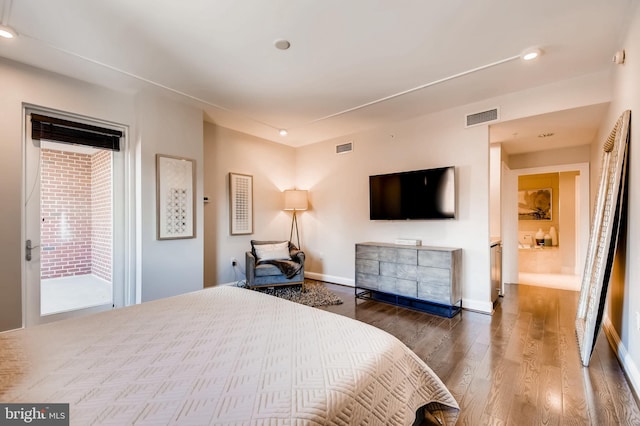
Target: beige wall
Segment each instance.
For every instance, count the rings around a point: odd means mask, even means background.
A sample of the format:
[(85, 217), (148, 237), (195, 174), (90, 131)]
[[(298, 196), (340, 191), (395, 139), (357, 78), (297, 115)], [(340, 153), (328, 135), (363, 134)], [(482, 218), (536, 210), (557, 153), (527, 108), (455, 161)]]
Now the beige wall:
[[(136, 96), (136, 121), (138, 132), (135, 139), (136, 147), (136, 166), (140, 173), (137, 179), (139, 186), (137, 200), (139, 217), (136, 224), (137, 237), (138, 285), (138, 295), (142, 302), (175, 295), (203, 288), (203, 247), (204, 243), (203, 212), (203, 123), (202, 110), (148, 93), (141, 93)], [(174, 240), (157, 240), (156, 218), (156, 154), (162, 154), (193, 159), (196, 165), (196, 211), (195, 238)]]
[[(267, 240), (285, 240), (289, 238), (291, 214), (282, 210), (283, 206), (282, 190), (294, 188), (296, 158), (295, 149), (211, 124), (204, 123), (204, 159), (206, 167), (204, 171), (204, 188), (209, 200), (204, 209), (204, 229), (205, 235), (204, 258), (204, 282), (206, 286), (233, 282), (244, 278), (245, 252), (250, 248), (250, 239)], [(228, 176), (230, 172), (253, 175), (254, 234), (250, 235), (230, 235), (229, 214), (229, 185)], [(231, 258), (238, 259), (238, 268), (235, 273), (231, 265)], [(304, 228), (301, 228), (301, 243), (305, 249)], [(299, 216), (304, 217), (309, 212), (301, 212)]]
[(501, 144), (491, 144), (490, 149), (490, 236), (493, 238), (499, 238), (501, 235), (501, 197), (503, 150)]
[(511, 169), (519, 169), (568, 164), (583, 163), (588, 163), (590, 160), (591, 145), (592, 141), (584, 141), (584, 145), (559, 149), (509, 155), (506, 160)]
[(577, 231), (577, 216), (576, 218), (578, 203), (578, 190), (576, 178), (580, 174), (577, 172), (561, 172), (559, 175), (559, 221), (557, 229), (558, 235), (558, 242), (560, 245), (560, 252), (562, 273), (571, 274), (579, 274), (583, 271), (576, 270), (577, 266), (576, 261), (576, 250), (578, 249), (576, 243)]
[[(467, 108), (450, 110), (366, 132), (311, 145), (298, 149), (297, 181), (300, 187), (309, 191), (314, 208), (301, 217), (310, 258), (308, 271), (316, 276), (353, 285), (354, 273), (355, 243), (368, 241), (393, 242), (398, 238), (412, 238), (422, 240), (423, 245), (456, 247), (463, 248), (462, 284), (463, 290), (463, 306), (474, 309), (489, 311), (489, 157), (488, 126), (481, 126), (465, 129), (460, 122)], [(457, 216), (456, 220), (369, 221), (369, 175), (445, 166), (456, 166)], [(351, 154), (335, 155), (335, 145), (353, 139), (354, 149)]]
[(640, 215), (640, 138), (640, 55), (640, 5), (634, 15), (630, 17), (630, 25), (627, 37), (619, 46), (627, 51), (624, 65), (615, 66), (613, 96), (608, 116), (601, 127), (597, 141), (593, 146), (591, 158), (591, 188), (593, 201), (599, 185), (602, 146), (619, 116), (627, 109), (631, 110), (631, 138), (629, 148), (629, 163), (628, 212), (620, 231), (621, 235), (609, 290), (609, 300), (606, 311), (605, 326), (609, 320), (613, 328), (609, 331), (613, 341), (619, 340), (618, 350), (624, 367), (634, 386), (636, 393), (640, 392), (640, 331), (637, 327), (637, 316), (640, 312), (640, 229), (640, 223), (637, 219)]

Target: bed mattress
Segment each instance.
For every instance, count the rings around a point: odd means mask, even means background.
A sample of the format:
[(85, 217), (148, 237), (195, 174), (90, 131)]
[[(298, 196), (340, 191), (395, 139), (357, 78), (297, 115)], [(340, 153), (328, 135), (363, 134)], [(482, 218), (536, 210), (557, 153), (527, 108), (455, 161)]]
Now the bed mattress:
[(69, 403), (71, 424), (277, 425), (281, 424), (330, 425), (410, 425), (414, 423), (416, 410), (422, 407), (443, 424), (455, 424), (459, 407), (445, 386), (429, 367), (401, 342), (386, 332), (352, 319), (245, 289), (229, 287), (218, 287), (111, 311), (0, 334), (0, 398), (1, 402)]

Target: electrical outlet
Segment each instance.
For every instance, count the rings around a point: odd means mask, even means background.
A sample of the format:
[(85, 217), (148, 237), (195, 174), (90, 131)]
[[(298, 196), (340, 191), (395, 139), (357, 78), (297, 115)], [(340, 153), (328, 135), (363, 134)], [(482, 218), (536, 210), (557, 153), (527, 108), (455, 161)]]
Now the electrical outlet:
[(231, 263), (232, 267), (233, 267), (237, 266), (237, 262), (236, 258), (232, 257), (231, 259)]

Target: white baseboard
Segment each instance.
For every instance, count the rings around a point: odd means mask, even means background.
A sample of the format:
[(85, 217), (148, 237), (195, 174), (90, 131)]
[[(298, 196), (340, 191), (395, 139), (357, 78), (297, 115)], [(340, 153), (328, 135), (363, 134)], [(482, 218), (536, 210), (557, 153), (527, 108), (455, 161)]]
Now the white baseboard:
[(482, 313), (491, 315), (493, 311), (493, 305), (491, 302), (487, 302), (469, 299), (464, 299), (463, 297), (462, 304), (463, 309), (470, 310)]
[(626, 347), (622, 343), (618, 334), (608, 316), (604, 316), (602, 325), (610, 345), (614, 351), (622, 366), (629, 381), (636, 398), (640, 397), (640, 373), (635, 363), (627, 351)]
[(353, 279), (348, 279), (341, 277), (334, 276), (318, 273), (305, 271), (305, 277), (316, 280), (322, 281), (339, 284), (347, 286), (354, 287), (355, 283)]

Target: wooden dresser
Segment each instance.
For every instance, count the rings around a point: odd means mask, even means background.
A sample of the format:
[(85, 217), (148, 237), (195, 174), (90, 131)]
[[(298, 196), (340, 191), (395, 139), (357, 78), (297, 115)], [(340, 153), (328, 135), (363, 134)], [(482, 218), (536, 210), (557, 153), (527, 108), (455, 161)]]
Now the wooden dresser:
[(460, 283), (460, 274), (462, 249), (458, 248), (401, 245), (385, 243), (366, 242), (356, 244), (355, 277), (356, 296), (362, 298), (370, 298), (413, 308), (451, 317), (460, 311), (462, 297)]

